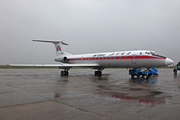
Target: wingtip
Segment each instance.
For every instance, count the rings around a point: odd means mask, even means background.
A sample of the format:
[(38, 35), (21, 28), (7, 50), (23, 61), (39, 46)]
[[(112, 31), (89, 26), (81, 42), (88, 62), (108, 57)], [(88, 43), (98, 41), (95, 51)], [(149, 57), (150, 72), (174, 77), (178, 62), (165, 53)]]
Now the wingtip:
[(7, 64), (7, 66), (10, 66), (10, 64)]

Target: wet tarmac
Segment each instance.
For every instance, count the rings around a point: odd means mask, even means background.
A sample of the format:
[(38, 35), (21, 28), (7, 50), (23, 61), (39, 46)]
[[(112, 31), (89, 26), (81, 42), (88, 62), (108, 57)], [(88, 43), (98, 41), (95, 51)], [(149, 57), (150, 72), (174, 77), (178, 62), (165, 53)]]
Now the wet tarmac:
[(59, 69), (0, 69), (0, 120), (11, 120), (24, 119), (28, 120), (32, 119), (47, 120), (51, 119), (56, 120), (66, 120), (70, 119), (77, 120), (83, 119), (90, 120), (110, 120), (108, 119), (117, 120), (133, 120), (131, 119), (146, 120), (158, 119), (167, 120), (169, 119), (174, 120), (180, 119), (180, 72), (177, 76), (173, 76), (172, 69), (158, 69), (160, 75), (152, 77), (148, 80), (140, 78), (131, 79), (127, 69), (104, 69), (102, 77), (95, 77), (93, 74), (95, 70), (87, 69), (71, 69), (69, 77), (65, 76), (63, 77), (59, 76)]

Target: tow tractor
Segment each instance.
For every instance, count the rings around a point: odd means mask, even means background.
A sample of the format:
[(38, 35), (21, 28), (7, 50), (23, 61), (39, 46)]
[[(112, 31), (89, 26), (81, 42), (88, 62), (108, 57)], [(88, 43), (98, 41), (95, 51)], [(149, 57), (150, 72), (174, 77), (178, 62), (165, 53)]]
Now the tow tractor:
[[(144, 78), (147, 79), (153, 75), (153, 76), (157, 76), (158, 74), (158, 73), (157, 69), (153, 68), (148, 69), (150, 70), (145, 70), (141, 71), (140, 67), (139, 69), (137, 69), (133, 68), (135, 69), (130, 69), (129, 72), (129, 76), (130, 74), (133, 79), (135, 75), (138, 79), (141, 75), (143, 79)], [(147, 72), (148, 72), (148, 73), (147, 74)]]
[(129, 76), (130, 74), (133, 79), (135, 75), (138, 79), (140, 77), (141, 73), (141, 69), (136, 69), (134, 68), (129, 70)]

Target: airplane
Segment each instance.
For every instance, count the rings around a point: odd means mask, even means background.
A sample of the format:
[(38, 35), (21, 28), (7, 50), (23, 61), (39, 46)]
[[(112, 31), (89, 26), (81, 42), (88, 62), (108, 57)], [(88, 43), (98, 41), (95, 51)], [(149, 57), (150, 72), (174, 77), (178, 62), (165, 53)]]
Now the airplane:
[(63, 45), (68, 45), (68, 44), (60, 40), (51, 40), (53, 41), (45, 40), (31, 40), (37, 42), (42, 42), (51, 43), (55, 45), (56, 53), (56, 57), (54, 60), (60, 64), (8, 64), (8, 66), (55, 66), (59, 68), (64, 70), (60, 72), (61, 76), (68, 76), (70, 68), (75, 67), (84, 67), (88, 68), (97, 69), (94, 73), (97, 77), (102, 75), (102, 71), (106, 68), (147, 68), (147, 70), (152, 67), (160, 67), (167, 66), (173, 64), (173, 60), (169, 58), (157, 54), (153, 51), (147, 50), (138, 50), (126, 51), (106, 52), (99, 53), (83, 54), (72, 55), (64, 50)]

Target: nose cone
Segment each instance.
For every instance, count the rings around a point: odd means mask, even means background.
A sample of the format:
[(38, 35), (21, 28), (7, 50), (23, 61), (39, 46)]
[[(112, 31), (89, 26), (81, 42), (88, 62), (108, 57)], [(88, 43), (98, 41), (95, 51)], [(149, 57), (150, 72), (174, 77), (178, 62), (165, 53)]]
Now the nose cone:
[(170, 65), (174, 63), (173, 60), (172, 60), (168, 58), (166, 58), (165, 61), (165, 65)]

